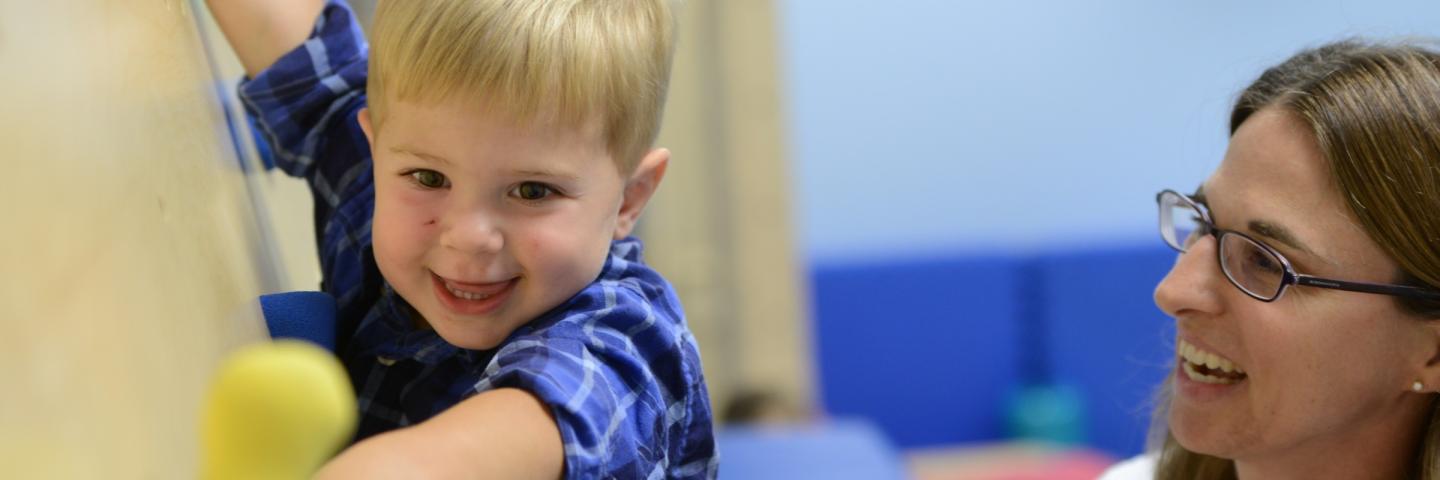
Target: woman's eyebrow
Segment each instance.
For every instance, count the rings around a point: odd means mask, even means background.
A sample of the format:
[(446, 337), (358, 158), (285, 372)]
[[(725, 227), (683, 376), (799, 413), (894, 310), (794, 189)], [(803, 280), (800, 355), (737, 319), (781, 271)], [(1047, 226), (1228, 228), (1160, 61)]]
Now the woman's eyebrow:
[(1248, 230), (1257, 235), (1277, 241), (1290, 247), (1308, 253), (1315, 254), (1298, 241), (1295, 237), (1289, 230), (1284, 227), (1272, 222), (1264, 220), (1250, 220), (1247, 225)]
[(1310, 249), (1289, 230), (1277, 223), (1265, 220), (1257, 219), (1247, 222), (1247, 229), (1258, 236), (1273, 240), (1297, 250), (1303, 252), (1328, 264), (1335, 265), (1330, 260)]
[[(1302, 242), (1288, 229), (1275, 222), (1261, 219), (1256, 219), (1247, 222), (1247, 230), (1257, 236), (1272, 240), (1309, 255), (1331, 265), (1336, 265), (1333, 261), (1309, 248)], [(1202, 183), (1191, 197), (1195, 202), (1208, 208), (1208, 204)], [(1214, 217), (1214, 212), (1210, 212), (1212, 221), (1216, 221)]]

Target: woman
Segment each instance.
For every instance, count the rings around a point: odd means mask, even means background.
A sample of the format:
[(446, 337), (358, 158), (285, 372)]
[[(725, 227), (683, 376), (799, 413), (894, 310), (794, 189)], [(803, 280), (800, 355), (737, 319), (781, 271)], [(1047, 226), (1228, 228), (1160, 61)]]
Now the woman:
[(1157, 305), (1176, 320), (1177, 367), (1162, 388), (1155, 418), (1156, 452), (1110, 471), (1108, 478), (1211, 479), (1228, 478), (1440, 478), (1440, 428), (1434, 393), (1440, 390), (1440, 242), (1440, 55), (1425, 48), (1346, 41), (1303, 52), (1267, 71), (1241, 94), (1231, 114), (1229, 147), (1219, 168), (1192, 194), (1160, 193), (1162, 235), (1181, 254), (1154, 292)]

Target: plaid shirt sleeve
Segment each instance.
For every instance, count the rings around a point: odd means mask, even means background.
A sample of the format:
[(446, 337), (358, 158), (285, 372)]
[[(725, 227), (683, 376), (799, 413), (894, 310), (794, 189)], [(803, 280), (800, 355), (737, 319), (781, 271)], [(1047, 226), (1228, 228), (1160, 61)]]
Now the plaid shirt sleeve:
[(564, 440), (566, 479), (614, 478), (715, 478), (718, 464), (713, 438), (711, 414), (695, 341), (684, 324), (677, 301), (664, 280), (638, 260), (639, 243), (633, 239), (616, 245), (618, 251), (633, 247), (635, 256), (612, 255), (600, 279), (583, 290), (555, 315), (543, 317), (520, 330), (497, 352), (474, 390), (514, 387), (529, 391), (550, 407)]
[(324, 238), (326, 224), (355, 192), (349, 191), (370, 167), (369, 146), (355, 116), (365, 104), (368, 46), (352, 11), (341, 0), (330, 0), (317, 19), (312, 33), (303, 44), (283, 56), (254, 78), (241, 81), (239, 94), (246, 111), (256, 122), (259, 132), (272, 151), (276, 165), (290, 175), (307, 179), (315, 198), (316, 230)]
[(381, 284), (368, 251), (374, 198), (369, 145), (355, 115), (366, 105), (365, 91), (367, 76), (368, 47), (352, 11), (342, 0), (329, 0), (317, 19), (310, 37), (254, 78), (242, 81), (239, 91), (241, 101), (273, 155), (276, 165), (288, 174), (303, 178), (309, 183), (314, 201), (314, 224), (324, 281), (322, 289), (338, 299), (341, 319), (358, 318), (366, 306), (355, 300), (371, 297)]

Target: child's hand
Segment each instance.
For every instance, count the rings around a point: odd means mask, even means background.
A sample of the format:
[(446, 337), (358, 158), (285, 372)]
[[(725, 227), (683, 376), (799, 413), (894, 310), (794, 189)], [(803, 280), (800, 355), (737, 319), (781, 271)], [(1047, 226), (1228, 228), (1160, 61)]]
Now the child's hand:
[(324, 5), (324, 0), (207, 0), (207, 5), (247, 73), (252, 78), (267, 68), (286, 53), (302, 44), (309, 35)]

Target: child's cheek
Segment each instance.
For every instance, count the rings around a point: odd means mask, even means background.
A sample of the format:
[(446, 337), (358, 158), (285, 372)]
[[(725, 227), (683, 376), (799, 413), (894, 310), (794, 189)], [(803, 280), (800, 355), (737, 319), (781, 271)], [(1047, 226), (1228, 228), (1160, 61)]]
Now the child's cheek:
[(372, 234), (377, 244), (377, 250), (383, 248), (390, 257), (397, 261), (412, 261), (426, 256), (427, 251), (431, 250), (438, 235), (441, 207), (443, 203), (425, 192), (407, 191), (403, 188), (391, 190), (377, 189), (375, 215)]
[(404, 219), (414, 226), (435, 226), (444, 210), (446, 195), (446, 190), (423, 190), (407, 186), (391, 186), (377, 190), (377, 210), (382, 208), (394, 214), (395, 219)]
[(550, 272), (550, 276), (563, 284), (572, 294), (599, 274), (609, 250), (610, 236), (594, 230), (593, 225), (586, 225), (581, 219), (553, 220), (543, 224), (545, 228), (531, 228), (521, 237), (532, 257), (546, 263), (546, 270)]

